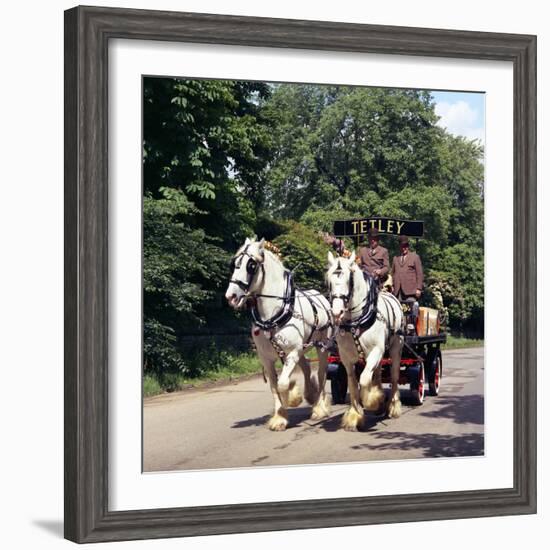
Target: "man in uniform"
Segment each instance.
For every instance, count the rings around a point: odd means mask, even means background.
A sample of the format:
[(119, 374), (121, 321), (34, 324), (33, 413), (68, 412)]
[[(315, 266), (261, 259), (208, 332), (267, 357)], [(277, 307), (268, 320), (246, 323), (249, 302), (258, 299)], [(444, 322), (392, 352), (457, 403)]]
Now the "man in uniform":
[(371, 228), (368, 233), (369, 246), (362, 246), (359, 251), (359, 264), (362, 270), (371, 275), (379, 285), (383, 285), (387, 278), (389, 270), (389, 257), (388, 250), (379, 244), (379, 234), (377, 228)]
[(403, 235), (399, 237), (400, 255), (393, 258), (392, 270), (393, 282), (393, 292), (396, 297), (402, 301), (412, 298), (417, 301), (420, 298), (423, 287), (423, 269), (420, 257), (409, 249), (409, 238)]

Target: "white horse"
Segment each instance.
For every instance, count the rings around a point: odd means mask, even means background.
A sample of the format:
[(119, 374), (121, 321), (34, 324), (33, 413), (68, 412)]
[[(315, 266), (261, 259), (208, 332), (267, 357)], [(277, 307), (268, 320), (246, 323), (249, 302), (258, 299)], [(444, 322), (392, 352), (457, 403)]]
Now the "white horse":
[[(342, 420), (342, 427), (347, 430), (355, 430), (364, 423), (363, 405), (367, 411), (378, 411), (384, 398), (381, 381), (381, 370), (379, 366), (388, 344), (392, 363), (391, 372), (391, 395), (387, 409), (388, 417), (398, 417), (401, 413), (401, 405), (398, 388), (403, 337), (401, 333), (403, 314), (401, 304), (392, 294), (379, 290), (372, 278), (365, 279), (362, 271), (356, 263), (354, 252), (350, 258), (334, 257), (330, 251), (328, 257), (329, 265), (327, 277), (340, 357), (347, 371), (350, 400), (350, 406)], [(363, 358), (366, 366), (361, 374), (358, 386), (354, 365)]]
[[(326, 373), (328, 354), (325, 345), (332, 330), (332, 319), (329, 302), (318, 292), (313, 290), (303, 291), (295, 287), (290, 273), (275, 254), (264, 248), (264, 238), (259, 242), (248, 238), (232, 259), (232, 275), (225, 297), (234, 309), (240, 309), (252, 301), (252, 315), (253, 319), (252, 334), (260, 361), (269, 381), (274, 400), (274, 413), (267, 423), (270, 430), (279, 431), (286, 429), (288, 422), (287, 407), (301, 404), (302, 396), (296, 382), (291, 376), (297, 364), (304, 372), (304, 396), (312, 406), (312, 419), (320, 419), (329, 415), (330, 408), (325, 390)], [(312, 376), (310, 367), (303, 352), (312, 345), (317, 346), (318, 363), (317, 378)], [(283, 369), (278, 377), (275, 366), (279, 358), (283, 361)]]

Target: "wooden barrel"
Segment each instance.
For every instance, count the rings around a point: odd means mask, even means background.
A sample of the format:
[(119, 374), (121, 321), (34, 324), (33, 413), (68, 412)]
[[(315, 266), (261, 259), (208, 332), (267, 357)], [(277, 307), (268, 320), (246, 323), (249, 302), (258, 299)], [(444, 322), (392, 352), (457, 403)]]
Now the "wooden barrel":
[(429, 336), (439, 334), (440, 328), (440, 324), (439, 313), (437, 309), (425, 307), (419, 307), (419, 311), (416, 326), (417, 336)]

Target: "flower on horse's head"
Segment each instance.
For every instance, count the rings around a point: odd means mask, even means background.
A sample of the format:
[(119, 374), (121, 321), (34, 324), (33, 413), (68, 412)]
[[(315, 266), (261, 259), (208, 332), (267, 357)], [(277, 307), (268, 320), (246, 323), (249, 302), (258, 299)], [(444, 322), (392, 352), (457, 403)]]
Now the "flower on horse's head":
[(264, 248), (268, 250), (276, 255), (280, 258), (281, 258), (281, 253), (279, 247), (270, 241), (265, 241), (264, 244)]

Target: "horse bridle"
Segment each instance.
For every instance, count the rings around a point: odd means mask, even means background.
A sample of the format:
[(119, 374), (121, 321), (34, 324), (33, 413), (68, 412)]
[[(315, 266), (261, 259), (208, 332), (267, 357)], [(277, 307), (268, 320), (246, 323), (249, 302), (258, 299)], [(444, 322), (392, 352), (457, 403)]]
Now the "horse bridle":
[[(348, 306), (353, 293), (353, 271), (350, 267), (350, 275), (347, 294), (332, 295), (332, 288), (329, 289), (331, 305), (336, 298), (342, 299), (344, 303), (345, 312), (352, 312), (360, 309), (361, 313), (357, 318), (353, 318), (346, 322), (340, 324), (340, 330), (349, 331), (356, 336), (359, 331), (367, 330), (373, 323), (376, 319), (378, 314), (377, 303), (378, 291), (378, 287), (372, 278), (369, 277), (370, 285), (368, 291), (360, 304), (350, 309)], [(341, 271), (340, 263), (335, 273), (339, 270)]]
[[(330, 298), (331, 307), (335, 299), (341, 299), (343, 302), (345, 307), (345, 311), (347, 311), (349, 302), (350, 302), (353, 292), (354, 283), (353, 276), (353, 272), (350, 268), (350, 271), (348, 285), (348, 294), (333, 294), (332, 289), (332, 284), (329, 288)], [(342, 269), (339, 262), (338, 266), (334, 273), (341, 273)]]
[(265, 278), (264, 261), (265, 257), (262, 252), (262, 260), (258, 261), (255, 257), (248, 253), (248, 244), (243, 251), (232, 258), (231, 263), (231, 269), (234, 271), (236, 267), (240, 267), (245, 256), (249, 258), (247, 262), (246, 271), (248, 276), (246, 282), (236, 279), (230, 279), (230, 282), (236, 284), (244, 291), (246, 296), (256, 298), (263, 297), (276, 299), (282, 301), (282, 306), (270, 319), (262, 319), (256, 305), (256, 300), (253, 300), (251, 311), (252, 317), (256, 326), (265, 331), (270, 331), (279, 326), (286, 324), (290, 318), (294, 315), (294, 305), (296, 288), (293, 282), (292, 273), (287, 270), (285, 272), (286, 285), (284, 295), (280, 296), (256, 293), (251, 295), (249, 291), (255, 276), (259, 269)]
[[(236, 279), (230, 279), (230, 283), (233, 283), (240, 287), (247, 294), (250, 288), (250, 287), (259, 267), (260, 267), (263, 273), (263, 262), (259, 262), (255, 257), (248, 253), (248, 246), (247, 244), (245, 250), (232, 258), (230, 266), (233, 273), (234, 273), (236, 267), (240, 267), (244, 257), (247, 256), (249, 259), (246, 266), (246, 270), (248, 277), (246, 282)], [(239, 261), (238, 266), (237, 261)]]
[[(331, 307), (335, 299), (341, 299), (344, 304), (344, 312), (352, 312), (360, 309), (364, 309), (368, 305), (369, 297), (369, 293), (363, 298), (362, 302), (351, 309), (348, 308), (348, 305), (351, 300), (353, 294), (354, 288), (354, 280), (353, 271), (350, 267), (350, 271), (348, 285), (348, 294), (332, 294), (332, 284), (329, 288), (330, 299)], [(334, 273), (337, 273), (343, 271), (339, 263), (338, 266)]]

